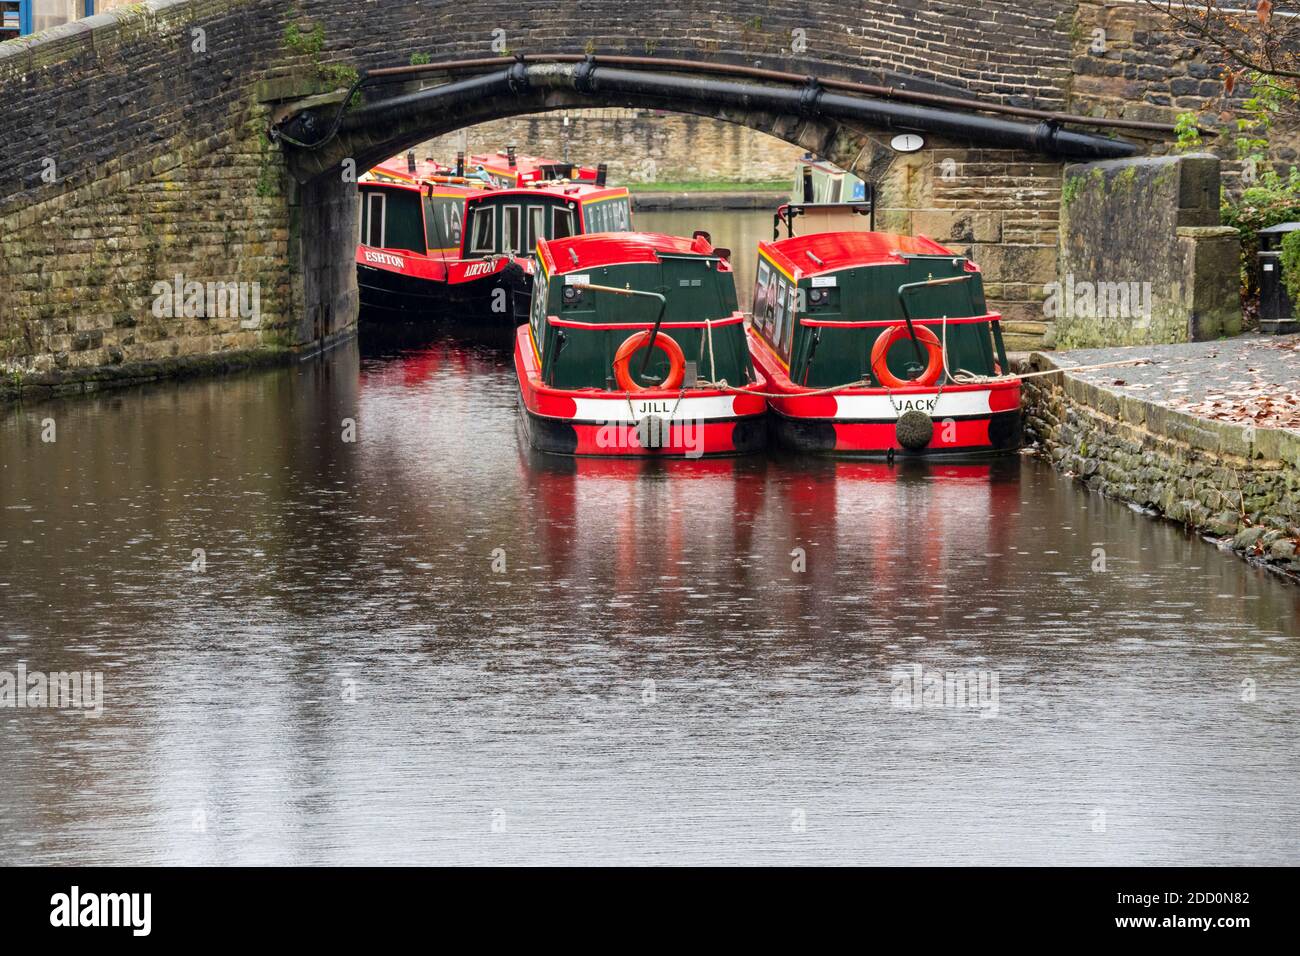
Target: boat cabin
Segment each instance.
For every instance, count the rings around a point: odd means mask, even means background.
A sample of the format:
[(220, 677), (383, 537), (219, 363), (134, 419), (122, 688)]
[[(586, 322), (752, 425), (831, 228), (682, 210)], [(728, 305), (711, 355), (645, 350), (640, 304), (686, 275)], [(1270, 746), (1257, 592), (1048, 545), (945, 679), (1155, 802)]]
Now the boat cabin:
[(793, 202), (815, 203), (822, 204), (862, 201), (870, 201), (872, 193), (871, 186), (859, 177), (827, 161), (814, 159), (808, 154), (796, 165), (796, 177), (791, 196)]
[[(939, 383), (960, 370), (991, 376), (1008, 367), (997, 314), (988, 312), (978, 266), (927, 238), (881, 233), (835, 232), (791, 237), (759, 245), (752, 326), (758, 341), (796, 387), (821, 388), (868, 380), (873, 387), (905, 387), (929, 367), (921, 339), (931, 336), (946, 344), (946, 371), (935, 369)], [(884, 380), (873, 366), (873, 348), (886, 332), (894, 339), (881, 356), (892, 381)]]
[(495, 190), (470, 196), (465, 202), (465, 220), (468, 226), (462, 252), (462, 258), (477, 258), (494, 254), (531, 255), (539, 241), (564, 238), (589, 232), (626, 231), (630, 228), (630, 199), (627, 189), (620, 187), (599, 188), (581, 184), (568, 184), (558, 186)]
[(426, 181), (418, 184), (371, 180), (359, 182), (360, 212), (359, 241), (361, 245), (437, 257), (470, 260), (505, 254), (528, 256), (539, 241), (595, 231), (616, 231), (630, 229), (630, 200), (626, 188), (570, 184), (551, 187), (498, 190)]
[[(591, 234), (540, 242), (530, 315), (530, 340), (543, 384), (556, 388), (618, 390), (614, 367), (621, 345), (645, 329), (672, 340), (680, 348), (686, 365), (682, 388), (696, 388), (699, 378), (741, 387), (755, 380), (727, 250), (715, 249), (705, 234), (697, 233), (692, 239), (647, 233)], [(641, 387), (651, 387), (669, 377), (669, 359), (664, 347), (637, 350), (629, 363)]]

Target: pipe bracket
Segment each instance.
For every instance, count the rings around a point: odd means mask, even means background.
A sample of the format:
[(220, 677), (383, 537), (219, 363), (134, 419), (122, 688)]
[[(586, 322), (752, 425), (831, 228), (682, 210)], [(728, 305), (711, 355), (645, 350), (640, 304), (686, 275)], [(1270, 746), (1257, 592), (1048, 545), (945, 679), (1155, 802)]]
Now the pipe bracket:
[(1045, 119), (1038, 124), (1033, 131), (1032, 138), (1033, 145), (1041, 151), (1047, 153), (1056, 153), (1056, 140), (1061, 128), (1059, 122), (1053, 119)]
[(574, 75), (574, 86), (578, 93), (588, 94), (595, 93), (595, 72), (596, 66), (595, 59), (591, 54), (587, 54), (583, 61), (578, 65)]
[(510, 68), (507, 75), (507, 80), (510, 91), (516, 95), (520, 95), (529, 90), (530, 84), (527, 65), (522, 54), (515, 54), (515, 61)]
[(809, 75), (800, 96), (798, 109), (802, 115), (809, 116), (817, 114), (819, 101), (825, 90), (816, 77)]

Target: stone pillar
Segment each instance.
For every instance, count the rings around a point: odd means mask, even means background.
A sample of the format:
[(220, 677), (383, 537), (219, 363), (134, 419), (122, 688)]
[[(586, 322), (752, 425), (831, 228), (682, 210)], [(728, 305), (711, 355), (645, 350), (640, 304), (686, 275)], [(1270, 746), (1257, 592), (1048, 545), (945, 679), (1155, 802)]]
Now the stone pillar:
[(293, 347), (310, 350), (327, 347), (355, 327), (359, 309), (355, 256), (358, 233), (358, 201), (355, 183), (348, 182), (337, 172), (323, 175), (307, 183), (290, 185), (290, 223), (289, 261), (293, 274)]
[(1044, 301), (1044, 314), (1053, 325), (1052, 340), (1056, 348), (1070, 348), (1184, 342), (1240, 332), (1241, 312), (1238, 289), (1239, 244), (1235, 231), (1219, 226), (1219, 159), (1206, 153), (1182, 156), (1143, 158), (1073, 165), (1066, 167), (1061, 199), (1060, 250), (1057, 279)]
[(1238, 230), (1227, 226), (1181, 226), (1175, 231), (1183, 259), (1184, 306), (1188, 319), (1188, 340), (1199, 341), (1239, 334), (1242, 330), (1242, 310), (1240, 300), (1240, 267), (1241, 245)]

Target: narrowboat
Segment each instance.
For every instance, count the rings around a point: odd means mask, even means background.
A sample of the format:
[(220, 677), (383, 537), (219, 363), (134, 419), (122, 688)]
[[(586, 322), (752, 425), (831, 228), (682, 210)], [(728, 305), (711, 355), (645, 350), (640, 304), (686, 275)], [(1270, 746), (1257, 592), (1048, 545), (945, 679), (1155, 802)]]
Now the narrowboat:
[(498, 188), (515, 188), (539, 182), (556, 181), (580, 182), (603, 186), (606, 178), (606, 168), (604, 164), (594, 167), (581, 166), (570, 162), (517, 154), (515, 147), (511, 146), (492, 154), (472, 154), (463, 160), (465, 169), (485, 179)]
[(407, 181), (389, 164), (357, 183), (360, 196), (360, 231), (356, 258), (361, 305), (370, 318), (415, 318), (446, 317), (507, 330), (526, 320), (534, 266), (530, 254), (539, 240), (599, 231), (630, 229), (630, 199), (626, 188), (558, 180), (538, 180), (519, 187), (499, 188), (465, 170), (460, 162), (445, 175), (414, 164)]
[(807, 153), (797, 164), (795, 182), (791, 198), (793, 202), (814, 203), (818, 204), (869, 201), (872, 194), (871, 186), (859, 177), (827, 161), (817, 159)]
[(646, 233), (619, 233), (551, 239), (539, 242), (529, 322), (517, 330), (515, 357), (524, 426), (530, 444), (539, 451), (576, 456), (648, 456), (693, 458), (760, 451), (766, 445), (764, 382), (750, 358), (728, 250), (714, 248), (705, 232), (686, 238)]
[[(1003, 373), (1008, 367), (998, 314), (987, 310), (978, 266), (928, 238), (864, 231), (842, 231), (794, 235), (792, 211), (784, 206), (777, 214), (791, 235), (759, 246), (753, 312), (747, 331), (757, 370), (767, 382), (774, 438), (781, 446), (798, 452), (872, 456), (973, 456), (1014, 451), (1021, 443), (1020, 381)], [(845, 221), (867, 222), (846, 209)]]

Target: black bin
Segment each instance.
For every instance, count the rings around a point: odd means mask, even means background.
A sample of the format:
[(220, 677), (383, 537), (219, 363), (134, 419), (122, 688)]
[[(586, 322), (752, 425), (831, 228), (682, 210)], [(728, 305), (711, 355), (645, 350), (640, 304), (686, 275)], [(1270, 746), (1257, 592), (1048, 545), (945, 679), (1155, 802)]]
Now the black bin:
[(1297, 321), (1295, 305), (1290, 299), (1283, 282), (1281, 254), (1282, 241), (1287, 234), (1300, 229), (1300, 222), (1287, 222), (1268, 227), (1259, 231), (1260, 249), (1259, 253), (1260, 299), (1259, 323), (1261, 332), (1277, 334), (1300, 331), (1300, 321)]

